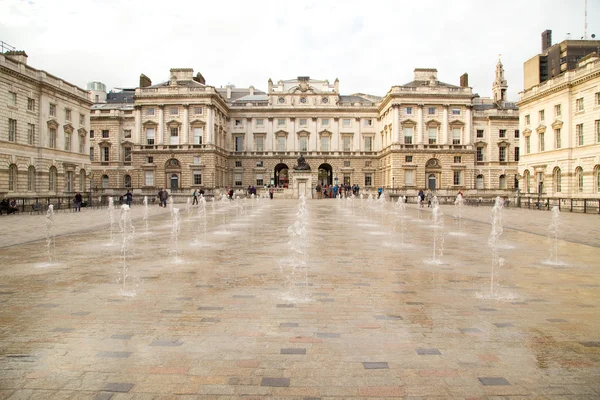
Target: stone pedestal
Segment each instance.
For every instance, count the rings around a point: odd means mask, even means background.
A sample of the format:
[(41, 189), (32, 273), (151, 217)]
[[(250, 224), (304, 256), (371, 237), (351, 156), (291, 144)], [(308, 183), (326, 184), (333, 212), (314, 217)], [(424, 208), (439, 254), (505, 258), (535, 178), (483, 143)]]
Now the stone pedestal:
[(302, 193), (307, 199), (311, 199), (313, 196), (313, 191), (312, 176), (311, 171), (307, 171), (303, 170), (299, 171), (293, 170), (292, 169), (291, 174), (293, 193), (293, 198), (299, 198)]

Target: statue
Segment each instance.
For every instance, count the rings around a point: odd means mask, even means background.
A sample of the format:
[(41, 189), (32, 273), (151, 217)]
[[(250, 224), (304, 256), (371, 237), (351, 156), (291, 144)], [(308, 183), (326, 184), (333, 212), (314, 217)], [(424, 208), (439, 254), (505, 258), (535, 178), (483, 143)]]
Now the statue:
[(297, 160), (297, 164), (294, 168), (294, 170), (310, 170), (310, 166), (306, 163), (306, 160), (305, 159), (301, 154)]

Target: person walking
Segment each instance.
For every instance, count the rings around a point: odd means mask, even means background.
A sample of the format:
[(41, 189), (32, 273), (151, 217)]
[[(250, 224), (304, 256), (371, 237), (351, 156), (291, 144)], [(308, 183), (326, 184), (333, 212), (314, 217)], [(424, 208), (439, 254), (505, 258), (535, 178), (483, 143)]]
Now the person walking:
[(270, 199), (273, 199), (274, 194), (274, 190), (273, 186), (270, 186), (269, 189), (269, 193)]
[(167, 207), (167, 202), (169, 195), (167, 190), (163, 188), (161, 197), (162, 207)]
[(198, 203), (198, 191), (196, 188), (193, 193), (193, 200), (192, 205), (197, 205)]
[(133, 196), (130, 190), (127, 190), (127, 192), (125, 196), (125, 202), (130, 208), (133, 200)]
[(430, 189), (427, 189), (427, 193), (426, 197), (428, 204), (428, 208), (432, 207), (431, 206), (432, 201), (433, 197), (433, 194)]
[(82, 196), (78, 191), (75, 196), (74, 201), (75, 211), (80, 212), (81, 210), (82, 200), (83, 202)]
[(424, 194), (423, 190), (419, 190), (417, 200), (418, 200), (418, 204), (419, 208), (423, 208), (424, 198)]

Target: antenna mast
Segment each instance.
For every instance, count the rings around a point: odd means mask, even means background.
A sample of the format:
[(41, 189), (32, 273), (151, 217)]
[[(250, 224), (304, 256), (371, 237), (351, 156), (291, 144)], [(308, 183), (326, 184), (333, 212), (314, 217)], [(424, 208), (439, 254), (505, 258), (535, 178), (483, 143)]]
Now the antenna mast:
[(586, 40), (587, 40), (587, 0), (585, 0), (585, 4), (584, 19), (584, 35), (583, 39)]

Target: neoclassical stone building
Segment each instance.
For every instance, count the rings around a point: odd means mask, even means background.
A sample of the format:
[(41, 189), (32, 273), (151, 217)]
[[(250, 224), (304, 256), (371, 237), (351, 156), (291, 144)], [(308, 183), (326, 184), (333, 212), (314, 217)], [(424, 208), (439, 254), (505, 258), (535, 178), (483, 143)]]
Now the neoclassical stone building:
[(519, 165), (519, 172), (522, 178), (522, 192), (554, 197), (579, 198), (600, 198), (600, 60), (596, 54), (590, 54), (580, 60), (577, 68), (563, 73), (548, 80), (533, 86), (520, 93), (519, 110), (522, 135), (520, 147), (524, 150)]
[(518, 118), (515, 106), (505, 101), (506, 83), (500, 62), (494, 85), (495, 99), (482, 99), (472, 92), (465, 73), (459, 86), (439, 82), (436, 69), (414, 69), (414, 80), (404, 85), (393, 86), (384, 97), (361, 94), (341, 95), (339, 81), (318, 80), (305, 77), (268, 83), (266, 92), (254, 88), (218, 87), (207, 85), (203, 77), (186, 68), (171, 69), (169, 81), (153, 85), (146, 76), (141, 75), (139, 87), (133, 91), (109, 94), (107, 102), (93, 105), (90, 153), (93, 157), (94, 185), (108, 193), (130, 188), (142, 193), (153, 193), (160, 188), (187, 193), (194, 188), (243, 188), (273, 184), (282, 189), (284, 194), (294, 195), (294, 167), (302, 154), (311, 170), (303, 172), (310, 188), (318, 184), (355, 183), (364, 189), (373, 190), (379, 186), (409, 194), (428, 187), (440, 193), (453, 194), (476, 189), (507, 190), (513, 188), (517, 169), (514, 154)]
[(23, 51), (9, 51), (0, 54), (0, 198), (17, 198), (21, 199), (43, 197), (71, 196), (78, 191), (83, 192), (88, 186), (87, 176), (91, 170), (91, 165), (88, 155), (89, 141), (90, 107), (93, 103), (88, 100), (88, 92), (44, 71), (33, 68), (27, 64), (27, 54)]

